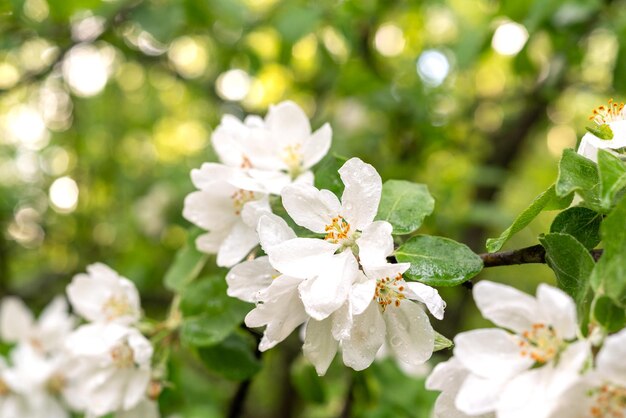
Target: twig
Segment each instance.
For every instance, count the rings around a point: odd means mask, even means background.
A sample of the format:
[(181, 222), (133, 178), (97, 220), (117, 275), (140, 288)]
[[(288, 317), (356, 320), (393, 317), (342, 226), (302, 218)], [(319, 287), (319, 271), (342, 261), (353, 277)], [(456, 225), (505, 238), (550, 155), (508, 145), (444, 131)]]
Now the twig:
[(251, 379), (246, 379), (240, 383), (234, 396), (231, 402), (229, 411), (228, 416), (230, 418), (237, 418), (241, 416), (244, 410), (245, 402), (251, 383)]
[[(490, 267), (537, 263), (542, 264), (546, 264), (545, 255), (546, 253), (544, 248), (540, 244), (515, 250), (492, 253), (487, 253), (479, 254), (483, 262), (485, 268)], [(597, 263), (603, 252), (603, 249), (597, 249), (595, 250), (591, 250), (590, 253)]]

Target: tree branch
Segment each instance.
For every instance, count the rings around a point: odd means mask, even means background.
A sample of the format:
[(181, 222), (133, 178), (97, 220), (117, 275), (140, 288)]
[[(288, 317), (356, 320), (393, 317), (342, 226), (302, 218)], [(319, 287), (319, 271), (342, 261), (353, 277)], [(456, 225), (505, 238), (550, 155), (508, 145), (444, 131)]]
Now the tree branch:
[[(545, 255), (545, 250), (540, 244), (515, 250), (492, 253), (484, 253), (479, 255), (483, 261), (484, 268), (502, 266), (537, 263), (542, 264), (546, 264)], [(597, 263), (603, 252), (602, 248), (589, 251), (591, 255)]]

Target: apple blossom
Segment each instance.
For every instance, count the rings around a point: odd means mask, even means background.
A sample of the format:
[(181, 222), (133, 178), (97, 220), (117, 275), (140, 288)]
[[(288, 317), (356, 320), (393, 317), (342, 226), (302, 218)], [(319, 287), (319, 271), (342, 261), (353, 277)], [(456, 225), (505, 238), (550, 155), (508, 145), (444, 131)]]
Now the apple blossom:
[(610, 99), (607, 106), (600, 106), (594, 110), (592, 115), (589, 119), (594, 123), (594, 127), (590, 131), (584, 135), (578, 148), (578, 153), (596, 162), (597, 160), (598, 149), (614, 150), (626, 147), (626, 116), (624, 113), (624, 103), (615, 103)]
[(101, 263), (95, 263), (87, 267), (87, 274), (82, 273), (75, 276), (66, 291), (70, 302), (74, 310), (86, 320), (96, 322), (114, 322), (127, 325), (137, 322), (140, 316), (140, 301), (138, 292), (134, 284), (129, 280), (119, 275), (109, 267)]

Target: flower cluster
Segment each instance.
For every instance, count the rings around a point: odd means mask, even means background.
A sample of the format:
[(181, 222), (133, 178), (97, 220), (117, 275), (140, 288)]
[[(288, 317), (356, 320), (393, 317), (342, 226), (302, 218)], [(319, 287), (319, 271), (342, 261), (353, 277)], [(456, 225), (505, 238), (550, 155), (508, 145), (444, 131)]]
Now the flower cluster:
[(501, 418), (534, 417), (621, 417), (626, 415), (626, 369), (620, 365), (626, 352), (626, 331), (609, 337), (596, 358), (596, 368), (591, 367), (593, 359), (590, 342), (578, 335), (575, 302), (561, 290), (541, 283), (535, 299), (509, 286), (483, 281), (474, 286), (474, 297), (482, 315), (504, 329), (480, 329), (458, 334), (455, 338), (454, 357), (436, 366), (427, 381), (427, 388), (442, 391), (434, 408), (437, 417), (496, 417)]
[(257, 304), (244, 320), (249, 327), (267, 326), (259, 347), (262, 352), (282, 341), (299, 325), (306, 323), (303, 350), (320, 375), (325, 373), (340, 347), (344, 364), (357, 370), (365, 369), (371, 364), (383, 346), (400, 362), (410, 366), (418, 366), (430, 358), (434, 347), (434, 333), (423, 305), (437, 318), (442, 319), (445, 305), (435, 289), (420, 283), (406, 283), (402, 275), (409, 267), (408, 263), (390, 264), (387, 259), (393, 252), (392, 226), (387, 221), (374, 221), (381, 196), (382, 181), (375, 169), (357, 158), (352, 158), (338, 171), (345, 188), (340, 201), (331, 191), (318, 189), (308, 184), (295, 184), (284, 187), (281, 194), (284, 207), (295, 223), (311, 232), (312, 237), (298, 237), (282, 218), (272, 214), (260, 216), (257, 229), (261, 246), (267, 255), (235, 266), (227, 275), (229, 295)]
[(322, 159), (330, 148), (332, 132), (328, 123), (313, 133), (308, 119), (304, 112), (293, 102), (286, 101), (271, 107), (265, 119), (255, 116), (248, 116), (243, 122), (230, 115), (224, 117), (212, 136), (212, 143), (221, 163), (204, 163), (200, 169), (194, 169), (191, 174), (192, 181), (199, 190), (188, 195), (185, 200), (183, 215), (186, 219), (208, 232), (197, 238), (197, 249), (210, 254), (217, 254), (217, 265), (229, 267), (238, 264), (259, 242), (255, 229), (260, 216), (271, 211), (267, 196), (280, 194), (283, 187), (292, 183), (313, 184), (313, 175), (310, 168)]
[(146, 396), (151, 379), (152, 345), (134, 326), (140, 317), (139, 296), (134, 284), (103, 264), (95, 264), (88, 267), (88, 274), (78, 274), (67, 288), (67, 296), (74, 311), (88, 322), (78, 326), (78, 318), (70, 314), (66, 300), (61, 295), (46, 307), (37, 321), (20, 299), (8, 297), (3, 300), (0, 311), (0, 335), (3, 341), (14, 345), (7, 360), (0, 359), (0, 418), (28, 417), (33, 418), (66, 418), (71, 416), (70, 410), (96, 417), (114, 413), (117, 418), (144, 417), (159, 417), (157, 405)]
[(599, 148), (612, 152), (626, 147), (626, 116), (624, 108), (624, 103), (617, 103), (610, 99), (607, 105), (602, 105), (594, 109), (589, 119), (593, 125), (587, 128), (589, 132), (583, 136), (578, 149), (578, 153), (596, 162)]

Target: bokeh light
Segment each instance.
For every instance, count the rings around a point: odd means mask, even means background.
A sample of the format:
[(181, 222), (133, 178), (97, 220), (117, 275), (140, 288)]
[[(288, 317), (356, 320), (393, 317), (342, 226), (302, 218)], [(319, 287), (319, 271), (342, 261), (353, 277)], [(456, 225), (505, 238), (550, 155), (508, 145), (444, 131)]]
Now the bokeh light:
[(79, 44), (71, 49), (66, 55), (63, 61), (63, 75), (66, 82), (71, 88), (73, 93), (79, 96), (88, 97), (96, 95), (103, 90), (108, 80), (110, 68), (112, 60), (104, 55), (99, 48), (91, 44)]
[(55, 180), (50, 187), (49, 192), (49, 198), (54, 210), (60, 213), (69, 213), (75, 210), (78, 203), (79, 191), (77, 183), (72, 178), (65, 176), (66, 177), (61, 177)]
[(403, 52), (406, 42), (402, 29), (393, 23), (388, 23), (379, 27), (375, 34), (374, 43), (376, 48), (381, 55), (391, 57), (399, 55)]
[(512, 56), (519, 53), (527, 42), (529, 35), (527, 29), (522, 25), (518, 23), (509, 21), (501, 24), (497, 27), (492, 39), (492, 47), (499, 54), (507, 56)]
[(250, 90), (251, 82), (249, 75), (244, 71), (240, 69), (232, 69), (221, 74), (218, 78), (216, 84), (217, 92), (219, 96), (227, 100), (234, 101), (238, 101), (244, 99)]
[(417, 64), (417, 70), (420, 77), (421, 77), (425, 84), (433, 87), (440, 86), (449, 74), (450, 68), (450, 63), (445, 54), (438, 50), (432, 49), (430, 50), (425, 50), (418, 59)]

